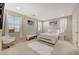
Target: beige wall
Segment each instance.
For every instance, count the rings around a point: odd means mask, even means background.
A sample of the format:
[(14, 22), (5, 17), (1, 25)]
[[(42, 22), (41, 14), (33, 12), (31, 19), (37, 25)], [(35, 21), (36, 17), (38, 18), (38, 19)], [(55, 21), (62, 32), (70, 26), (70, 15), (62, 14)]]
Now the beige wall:
[[(6, 17), (7, 15), (8, 14), (18, 16), (22, 17), (22, 22), (21, 31), (20, 32), (21, 36), (25, 36), (25, 34), (37, 34), (37, 19), (33, 18), (23, 15), (16, 12), (12, 12), (12, 11), (7, 10), (5, 11)], [(29, 18), (33, 19), (31, 20), (34, 21), (34, 26), (30, 25), (27, 24), (27, 20), (29, 20)], [(7, 22), (5, 25), (5, 33), (9, 32), (8, 31), (7, 26)], [(7, 17), (6, 18), (7, 21)]]

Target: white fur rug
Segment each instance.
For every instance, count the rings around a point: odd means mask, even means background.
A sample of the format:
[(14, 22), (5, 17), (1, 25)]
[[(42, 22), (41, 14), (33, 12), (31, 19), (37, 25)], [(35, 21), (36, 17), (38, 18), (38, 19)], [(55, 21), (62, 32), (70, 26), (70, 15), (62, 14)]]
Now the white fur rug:
[(31, 48), (39, 54), (42, 55), (50, 55), (51, 53), (54, 49), (53, 48), (49, 46), (36, 41), (36, 42), (29, 43), (27, 46)]

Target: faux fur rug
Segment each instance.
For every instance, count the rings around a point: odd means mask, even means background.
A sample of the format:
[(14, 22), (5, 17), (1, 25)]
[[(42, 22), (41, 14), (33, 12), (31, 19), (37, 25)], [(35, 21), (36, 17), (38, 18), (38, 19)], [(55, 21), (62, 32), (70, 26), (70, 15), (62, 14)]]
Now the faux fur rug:
[(53, 50), (54, 50), (53, 47), (51, 47), (49, 46), (36, 41), (36, 42), (29, 43), (27, 46), (31, 48), (39, 54), (42, 55), (50, 55)]

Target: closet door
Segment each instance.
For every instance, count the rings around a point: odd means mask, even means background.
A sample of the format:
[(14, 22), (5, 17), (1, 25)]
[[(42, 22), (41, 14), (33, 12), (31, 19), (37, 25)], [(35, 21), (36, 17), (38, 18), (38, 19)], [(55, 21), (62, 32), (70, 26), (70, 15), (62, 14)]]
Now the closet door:
[(79, 3), (76, 7), (76, 8), (73, 14), (73, 19), (71, 20), (73, 20), (72, 24), (73, 34), (72, 33), (73, 39), (73, 44), (78, 47), (79, 47)]
[(79, 21), (77, 20), (78, 19), (74, 17), (73, 19), (72, 28), (73, 32), (72, 33), (73, 38), (72, 36), (73, 40), (73, 44), (77, 47), (78, 47), (79, 42), (78, 44), (78, 40), (79, 32), (78, 34), (79, 29), (78, 31), (79, 27), (78, 29)]
[(73, 28), (74, 32), (73, 34), (74, 38), (73, 41), (76, 47), (79, 47), (79, 21), (77, 17), (75, 21), (74, 20), (75, 23), (73, 27), (74, 29)]
[(76, 46), (79, 47), (79, 20), (77, 20), (76, 24), (77, 22), (77, 32), (76, 30), (77, 39)]

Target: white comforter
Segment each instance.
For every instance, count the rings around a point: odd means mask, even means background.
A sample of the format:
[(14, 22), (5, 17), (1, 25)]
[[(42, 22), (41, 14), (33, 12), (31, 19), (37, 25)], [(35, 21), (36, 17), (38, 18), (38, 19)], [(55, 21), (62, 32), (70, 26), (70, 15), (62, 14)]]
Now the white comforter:
[(58, 33), (42, 33), (38, 36), (40, 37), (50, 39), (58, 37)]
[(59, 33), (42, 33), (37, 37), (45, 41), (47, 41), (51, 43), (53, 42), (54, 44), (57, 40), (59, 35)]

